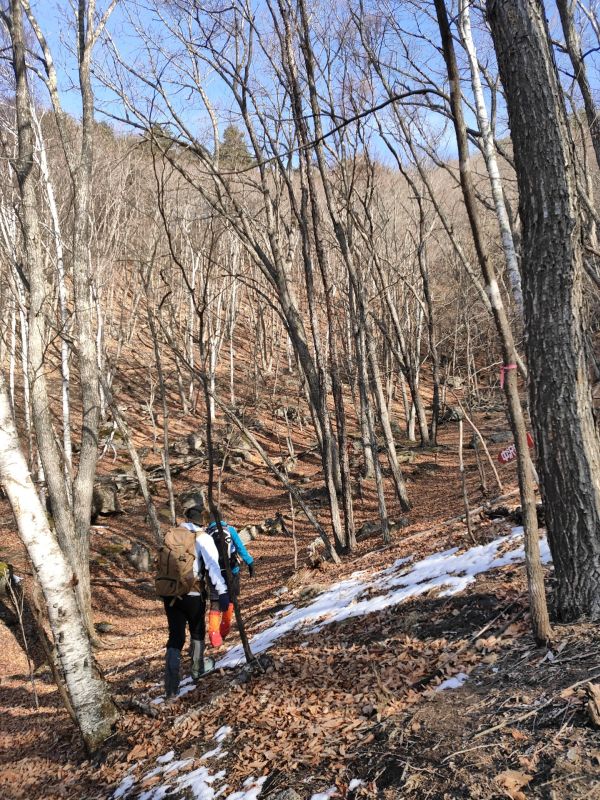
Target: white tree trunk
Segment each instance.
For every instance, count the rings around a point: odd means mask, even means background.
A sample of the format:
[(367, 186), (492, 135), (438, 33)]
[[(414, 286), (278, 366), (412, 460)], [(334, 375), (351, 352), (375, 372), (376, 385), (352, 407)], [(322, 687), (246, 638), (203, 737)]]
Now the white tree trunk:
[(4, 378), (0, 373), (0, 480), (7, 495), (17, 523), (20, 537), (26, 548), (45, 598), (51, 627), (70, 700), (86, 745), (92, 753), (110, 735), (112, 726), (117, 717), (116, 709), (110, 697), (106, 683), (100, 678), (95, 667), (89, 638), (73, 587), (73, 572), (62, 552), (54, 534), (50, 529), (19, 444)]
[(468, 56), (476, 115), (482, 140), (484, 158), (489, 177), (494, 205), (498, 222), (508, 275), (514, 299), (521, 317), (523, 316), (523, 300), (519, 267), (508, 215), (505, 203), (494, 143), (480, 77), (477, 55), (470, 24), (470, 0), (459, 0), (459, 29), (464, 47)]
[(31, 117), (35, 134), (40, 173), (45, 188), (52, 225), (52, 233), (56, 258), (57, 282), (61, 327), (61, 359), (63, 442), (66, 478), (66, 484), (69, 488), (72, 478), (72, 453), (69, 392), (70, 388), (70, 369), (69, 365), (70, 349), (67, 336), (69, 325), (68, 297), (65, 278), (64, 257), (64, 250), (60, 222), (53, 185), (51, 179), (42, 131), (36, 112), (35, 105), (31, 102)]
[(9, 387), (11, 408), (14, 410), (15, 396), (15, 366), (16, 344), (16, 321), (17, 315), (13, 299), (13, 303), (11, 313), (11, 331), (9, 349)]

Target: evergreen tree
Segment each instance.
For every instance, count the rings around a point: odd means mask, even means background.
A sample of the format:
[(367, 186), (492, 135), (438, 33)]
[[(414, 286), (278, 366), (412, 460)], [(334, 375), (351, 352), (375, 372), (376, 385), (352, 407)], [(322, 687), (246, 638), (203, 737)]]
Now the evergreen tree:
[(225, 129), (223, 133), (223, 139), (220, 145), (219, 160), (220, 166), (226, 169), (243, 169), (252, 165), (254, 161), (249, 151), (242, 131), (233, 124), (229, 124)]

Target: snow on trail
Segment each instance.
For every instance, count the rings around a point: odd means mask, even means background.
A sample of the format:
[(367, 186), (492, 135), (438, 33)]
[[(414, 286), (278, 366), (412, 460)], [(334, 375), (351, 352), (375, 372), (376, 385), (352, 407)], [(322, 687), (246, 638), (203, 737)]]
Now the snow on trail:
[[(255, 635), (250, 642), (252, 653), (258, 654), (266, 650), (291, 631), (304, 627), (308, 633), (315, 633), (332, 623), (386, 609), (438, 588), (441, 596), (454, 595), (464, 590), (478, 575), (499, 567), (524, 561), (523, 528), (514, 528), (511, 535), (502, 537), (486, 544), (473, 547), (461, 553), (455, 548), (429, 556), (406, 568), (411, 558), (399, 559), (389, 567), (370, 575), (364, 571), (355, 572), (347, 579), (333, 585), (305, 607), (288, 606), (279, 613), (276, 620), (271, 626)], [(229, 650), (216, 664), (216, 668), (232, 668), (243, 662), (244, 656), (241, 644)], [(542, 562), (547, 564), (551, 559), (547, 542), (544, 537), (540, 542)]]
[[(272, 624), (254, 636), (250, 643), (253, 653), (258, 654), (266, 650), (291, 631), (303, 628), (308, 634), (319, 631), (329, 624), (383, 610), (438, 588), (440, 597), (458, 594), (475, 581), (476, 576), (496, 568), (524, 561), (523, 528), (514, 528), (511, 534), (461, 552), (456, 548), (434, 554), (408, 566), (412, 558), (398, 559), (389, 567), (371, 574), (364, 570), (353, 573), (349, 578), (333, 585), (305, 607), (289, 605), (274, 615)], [(194, 759), (176, 760), (173, 750), (155, 760), (158, 765), (137, 780), (129, 773), (112, 795), (113, 800), (125, 798), (157, 775), (161, 775), (165, 781), (139, 794), (138, 800), (160, 800), (174, 792), (186, 789), (194, 800), (257, 800), (267, 777), (248, 777), (241, 790), (226, 795), (225, 769), (212, 774), (205, 765), (186, 772)], [(239, 644), (230, 649), (216, 664), (216, 668), (233, 668), (245, 659)], [(222, 743), (232, 730), (224, 725), (214, 736), (217, 746), (200, 757), (199, 761), (223, 757)], [(462, 672), (438, 685), (436, 691), (457, 688), (469, 677)], [(551, 559), (547, 542), (544, 537), (540, 542), (542, 563), (548, 563)], [(311, 800), (328, 800), (336, 792), (335, 787), (312, 796)], [(195, 687), (191, 678), (185, 678), (178, 695), (184, 695)], [(164, 698), (158, 697), (152, 702), (161, 703)], [(354, 789), (363, 782), (354, 780)], [(217, 788), (212, 788), (215, 783), (222, 784)]]
[[(306, 606), (300, 607), (290, 604), (273, 615), (273, 623), (253, 637), (249, 643), (255, 656), (267, 650), (289, 632), (302, 628), (309, 634), (317, 632), (329, 624), (383, 610), (435, 589), (440, 589), (440, 596), (449, 596), (461, 592), (481, 574), (493, 569), (524, 561), (523, 528), (518, 526), (508, 535), (459, 553), (456, 547), (427, 557), (407, 567), (412, 557), (398, 559), (389, 567), (371, 574), (364, 570), (355, 572), (348, 578), (333, 585)], [(241, 644), (233, 647), (216, 663), (215, 668), (233, 668), (244, 662), (245, 658)], [(190, 676), (181, 682), (178, 696), (182, 697), (196, 687)], [(540, 540), (542, 563), (548, 563), (551, 559), (546, 537)], [(152, 699), (153, 704), (164, 703), (164, 695)]]
[[(185, 771), (195, 760), (191, 758), (180, 760), (175, 759), (175, 752), (171, 750), (156, 759), (157, 766), (149, 770), (136, 779), (130, 774), (125, 776), (112, 795), (112, 800), (126, 799), (135, 789), (139, 790), (143, 785), (147, 785), (156, 776), (161, 776), (162, 781), (137, 795), (138, 800), (161, 800), (173, 793), (188, 790), (188, 796), (194, 800), (214, 800), (218, 797), (222, 797), (226, 800), (257, 800), (267, 776), (257, 778), (251, 777), (245, 779), (242, 790), (231, 793), (224, 797), (229, 785), (223, 783), (227, 771), (222, 770), (213, 774), (207, 767), (201, 766), (189, 771)], [(218, 743), (216, 748), (206, 753), (197, 760), (202, 761), (221, 753), (222, 743), (232, 729), (224, 725), (213, 737)], [(216, 783), (222, 784), (217, 790), (212, 785)]]

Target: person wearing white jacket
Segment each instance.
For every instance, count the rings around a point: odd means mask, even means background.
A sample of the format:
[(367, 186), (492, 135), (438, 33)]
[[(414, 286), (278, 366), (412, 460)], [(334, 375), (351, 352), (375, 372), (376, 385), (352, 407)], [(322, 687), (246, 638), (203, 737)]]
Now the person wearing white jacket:
[(219, 605), (225, 611), (229, 605), (229, 597), (226, 584), (221, 572), (217, 547), (212, 537), (198, 523), (202, 521), (202, 510), (196, 507), (185, 510), (186, 521), (179, 526), (196, 533), (196, 557), (193, 568), (198, 588), (176, 599), (165, 597), (164, 604), (169, 630), (165, 674), (165, 686), (167, 697), (173, 697), (177, 695), (180, 677), (181, 652), (184, 646), (187, 625), (190, 631), (192, 663), (192, 676), (196, 681), (205, 671), (204, 651), (205, 647), (205, 620), (206, 604), (204, 590), (204, 576), (207, 571), (212, 584), (216, 587), (219, 594)]

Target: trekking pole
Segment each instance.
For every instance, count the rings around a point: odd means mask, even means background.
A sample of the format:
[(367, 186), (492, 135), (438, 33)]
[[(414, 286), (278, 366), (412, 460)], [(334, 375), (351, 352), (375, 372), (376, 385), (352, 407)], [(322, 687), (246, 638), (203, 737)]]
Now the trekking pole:
[(234, 584), (225, 541), (225, 537), (221, 520), (221, 515), (218, 508), (214, 502), (213, 492), (214, 480), (214, 465), (212, 435), (212, 422), (210, 414), (210, 396), (205, 374), (200, 374), (204, 390), (206, 413), (206, 437), (208, 461), (208, 494), (207, 498), (210, 511), (217, 527), (217, 546), (221, 563), (225, 565), (225, 577), (230, 600), (233, 604), (235, 616), (242, 645), (247, 663), (250, 663), (255, 660), (260, 664), (251, 651), (239, 605), (238, 599), (233, 590)]

